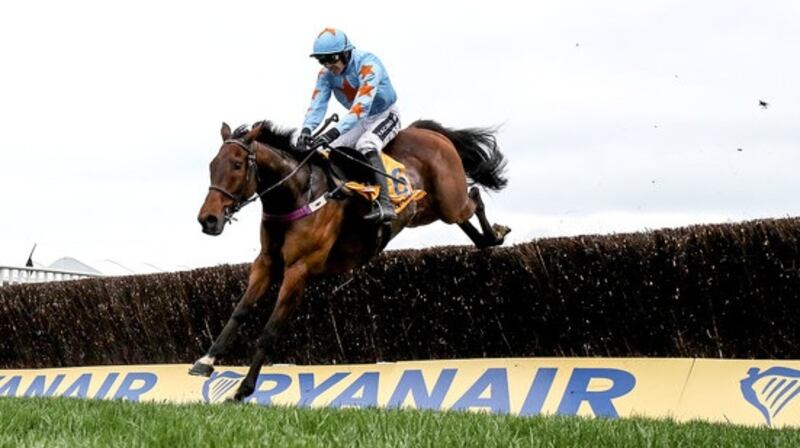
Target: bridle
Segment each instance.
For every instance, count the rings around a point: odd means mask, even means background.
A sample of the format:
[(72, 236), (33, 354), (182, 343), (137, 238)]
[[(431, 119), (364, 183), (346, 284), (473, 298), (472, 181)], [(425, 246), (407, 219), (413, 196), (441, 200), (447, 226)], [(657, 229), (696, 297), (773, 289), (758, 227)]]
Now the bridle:
[[(224, 213), (224, 219), (229, 223), (234, 220), (233, 215), (247, 205), (259, 199), (284, 183), (296, 174), (302, 166), (306, 164), (315, 153), (314, 151), (310, 151), (308, 155), (286, 176), (263, 191), (248, 198), (238, 194), (234, 194), (219, 186), (213, 184), (209, 186), (209, 190), (217, 191), (233, 201), (233, 205), (225, 208)], [(260, 180), (256, 162), (256, 152), (250, 145), (246, 144), (240, 139), (228, 139), (223, 142), (223, 146), (227, 144), (234, 144), (244, 149), (247, 153), (246, 179), (245, 180), (246, 186), (254, 177), (257, 185)]]
[[(228, 139), (223, 142), (223, 146), (226, 144), (236, 144), (247, 152), (247, 157), (246, 178), (245, 182), (249, 184), (251, 178), (255, 176), (258, 182), (258, 175), (256, 163), (256, 154), (250, 147), (241, 141), (236, 139)], [(246, 201), (246, 198), (240, 195), (236, 195), (219, 186), (212, 184), (209, 188), (209, 190), (217, 191), (221, 193), (225, 196), (234, 201), (234, 207), (237, 211), (244, 205), (239, 205)]]

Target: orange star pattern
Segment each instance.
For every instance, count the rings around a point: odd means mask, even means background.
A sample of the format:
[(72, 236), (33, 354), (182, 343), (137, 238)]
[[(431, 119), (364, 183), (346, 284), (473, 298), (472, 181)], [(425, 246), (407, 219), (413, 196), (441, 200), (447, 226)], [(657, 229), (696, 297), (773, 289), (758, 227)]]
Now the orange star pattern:
[(374, 87), (369, 85), (368, 83), (364, 83), (364, 85), (360, 87), (360, 88), (357, 95), (360, 96), (364, 95), (372, 97), (372, 90), (374, 90)]
[(321, 32), (319, 33), (318, 38), (320, 37), (327, 32), (330, 32), (334, 37), (336, 34), (336, 29), (332, 28), (326, 28)]
[(350, 114), (355, 114), (360, 120), (360, 116), (363, 112), (364, 114), (364, 109), (362, 103), (356, 103), (350, 110)]
[(314, 100), (320, 91), (319, 89), (314, 89), (313, 93), (312, 94), (312, 100)]
[(362, 66), (359, 71), (359, 75), (361, 78), (365, 78), (367, 76), (371, 74), (374, 74), (374, 71), (372, 69), (372, 65), (367, 65)]
[(342, 91), (349, 102), (351, 102), (356, 98), (357, 89), (349, 84), (346, 78), (343, 79), (343, 84), (341, 88), (336, 88)]

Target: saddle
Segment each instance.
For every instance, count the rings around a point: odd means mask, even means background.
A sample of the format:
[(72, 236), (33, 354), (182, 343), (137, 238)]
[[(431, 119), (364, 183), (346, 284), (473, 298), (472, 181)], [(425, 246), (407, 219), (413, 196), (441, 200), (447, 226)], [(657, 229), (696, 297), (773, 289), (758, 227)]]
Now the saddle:
[[(355, 149), (347, 147), (338, 147), (334, 150), (328, 152), (330, 189), (334, 191), (360, 195), (370, 202), (378, 199), (380, 187), (374, 183), (375, 173), (357, 161), (370, 165), (365, 156)], [(426, 196), (426, 191), (414, 189), (411, 179), (407, 176), (404, 165), (383, 152), (380, 153), (387, 171), (392, 177), (387, 178), (387, 185), (390, 199), (395, 208), (395, 212), (399, 214), (411, 203), (419, 200)], [(399, 182), (392, 178), (393, 177), (401, 181)]]

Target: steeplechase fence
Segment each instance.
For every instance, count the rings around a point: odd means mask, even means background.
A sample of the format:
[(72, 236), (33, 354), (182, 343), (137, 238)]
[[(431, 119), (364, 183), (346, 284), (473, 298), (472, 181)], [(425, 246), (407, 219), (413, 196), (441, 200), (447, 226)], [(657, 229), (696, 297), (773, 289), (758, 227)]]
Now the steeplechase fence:
[[(641, 233), (546, 239), (485, 250), (464, 246), (385, 252), (364, 267), (346, 274), (319, 278), (308, 285), (293, 322), (273, 349), (272, 361), (300, 364), (346, 364), (404, 360), (527, 357), (654, 357), (768, 359), (800, 359), (800, 219), (779, 219), (659, 230)], [(222, 329), (246, 286), (249, 266), (244, 263), (180, 272), (17, 285), (0, 288), (0, 368), (32, 368), (98, 365), (190, 363), (206, 350)], [(275, 284), (259, 303), (223, 362), (246, 365), (278, 291)]]

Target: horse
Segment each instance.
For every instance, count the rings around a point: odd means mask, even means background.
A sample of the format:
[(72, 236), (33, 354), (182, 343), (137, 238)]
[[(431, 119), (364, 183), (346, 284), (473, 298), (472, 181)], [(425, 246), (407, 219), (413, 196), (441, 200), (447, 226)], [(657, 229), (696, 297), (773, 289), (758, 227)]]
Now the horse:
[[(257, 378), (269, 352), (269, 348), (285, 329), (302, 296), (304, 288), (315, 277), (346, 272), (366, 263), (381, 249), (374, 237), (382, 224), (364, 220), (362, 216), (370, 210), (370, 202), (357, 196), (326, 200), (330, 193), (329, 172), (322, 162), (309, 162), (311, 156), (301, 157), (292, 145), (293, 130), (282, 129), (267, 121), (254, 124), (249, 130), (243, 126), (233, 132), (224, 122), (221, 129), (222, 145), (210, 165), (210, 187), (197, 217), (203, 232), (210, 235), (220, 235), (234, 213), (245, 204), (258, 198), (262, 204), (263, 217), (260, 229), (260, 251), (250, 267), (247, 287), (223, 329), (206, 354), (197, 360), (189, 370), (192, 375), (211, 376), (216, 360), (227, 352), (239, 328), (259, 301), (264, 299), (270, 285), (279, 284), (279, 291), (269, 318), (262, 330), (248, 371), (231, 400), (240, 402), (254, 392)], [(391, 224), (391, 237), (407, 227), (423, 226), (438, 220), (459, 226), (479, 249), (501, 245), (510, 228), (489, 224), (477, 184), (497, 192), (508, 184), (504, 174), (506, 162), (497, 145), (494, 128), (449, 129), (434, 121), (420, 120), (400, 131), (383, 151), (403, 164), (413, 187), (428, 194), (406, 207)], [(477, 214), (480, 231), (468, 219)]]

